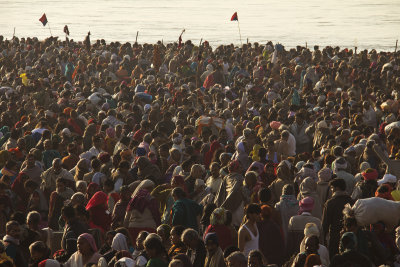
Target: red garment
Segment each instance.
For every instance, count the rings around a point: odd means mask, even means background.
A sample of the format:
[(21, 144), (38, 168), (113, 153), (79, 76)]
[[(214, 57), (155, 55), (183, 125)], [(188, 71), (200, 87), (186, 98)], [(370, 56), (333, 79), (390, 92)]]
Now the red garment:
[(214, 85), (215, 84), (214, 77), (211, 73), (210, 76), (209, 74), (203, 84), (203, 87), (207, 89), (208, 89)]
[(22, 172), (20, 173), (19, 173), (17, 177), (11, 186), (11, 190), (19, 197), (21, 201), (19, 202), (17, 206), (17, 210), (21, 211), (25, 211), (27, 206), (28, 201), (27, 194), (26, 190), (25, 190), (23, 177), (25, 176), (29, 176), (26, 173)]
[(70, 118), (71, 119), (67, 119), (69, 120), (67, 121), (69, 125), (73, 128), (74, 132), (81, 136), (83, 136), (84, 133), (80, 126), (78, 125), (74, 119)]
[(209, 151), (207, 152), (206, 153), (204, 157), (204, 163), (207, 168), (208, 168), (211, 163), (213, 156), (216, 150), (217, 150), (223, 147), (222, 146), (219, 142), (219, 141), (216, 140), (211, 143)]
[(210, 233), (214, 232), (217, 234), (218, 240), (219, 245), (223, 251), (228, 247), (234, 245), (235, 245), (231, 233), (230, 229), (225, 225), (209, 225), (206, 230), (203, 236), (203, 240), (207, 234)]
[(86, 210), (88, 210), (90, 214), (91, 218), (90, 219), (90, 226), (93, 227), (98, 228), (104, 232), (109, 230), (111, 225), (111, 217), (109, 213), (108, 212), (106, 204), (108, 199), (108, 198), (107, 194), (101, 191), (99, 191), (95, 193), (86, 206)]
[(133, 140), (140, 142), (144, 141), (143, 140), (143, 136), (144, 138), (145, 132), (143, 130), (139, 129), (138, 132), (137, 130), (133, 136)]
[(377, 180), (378, 178), (378, 174), (377, 170), (370, 168), (371, 169), (367, 169), (364, 173), (363, 171), (361, 174), (365, 181), (372, 180)]

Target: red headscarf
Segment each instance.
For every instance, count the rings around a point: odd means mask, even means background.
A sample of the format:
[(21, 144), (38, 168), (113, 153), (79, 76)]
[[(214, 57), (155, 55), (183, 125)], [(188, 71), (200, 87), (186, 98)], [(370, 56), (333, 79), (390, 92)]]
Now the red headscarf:
[(135, 209), (142, 213), (144, 212), (145, 208), (148, 208), (152, 214), (153, 218), (157, 225), (161, 224), (161, 220), (159, 212), (159, 205), (156, 199), (150, 195), (149, 191), (145, 189), (140, 189), (136, 194), (130, 201), (127, 208), (127, 211), (132, 211), (130, 210)]
[(378, 176), (378, 174), (377, 170), (370, 168), (368, 169), (361, 173), (361, 174), (365, 181), (373, 180), (377, 180)]
[(98, 228), (102, 230), (103, 232), (109, 230), (111, 223), (111, 218), (110, 214), (109, 214), (106, 206), (108, 198), (107, 194), (101, 191), (97, 191), (89, 201), (86, 207), (86, 211), (87, 209), (90, 213), (91, 217), (90, 223), (90, 227), (94, 228)]
[(230, 173), (237, 172), (238, 172), (239, 168), (240, 168), (240, 164), (239, 160), (234, 160), (230, 162), (228, 168), (228, 169)]

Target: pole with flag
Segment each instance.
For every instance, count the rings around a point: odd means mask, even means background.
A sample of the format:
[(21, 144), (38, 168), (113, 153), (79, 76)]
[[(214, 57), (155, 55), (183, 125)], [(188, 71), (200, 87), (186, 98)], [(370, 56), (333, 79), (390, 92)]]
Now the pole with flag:
[(183, 29), (178, 39), (178, 49), (180, 49), (182, 45), (182, 36), (185, 31), (185, 29)]
[(240, 39), (241, 45), (242, 43), (241, 34), (239, 22), (238, 17), (238, 15), (236, 11), (232, 16), (231, 19), (231, 21), (237, 21), (238, 25), (238, 27)]
[(44, 25), (42, 26), (46, 26), (47, 23), (48, 25), (49, 30), (50, 32), (51, 37), (52, 35), (52, 34), (50, 26), (48, 22), (46, 14), (44, 13), (40, 19), (38, 20)]
[(63, 30), (66, 35), (65, 34), (66, 40), (68, 43), (68, 37), (70, 34), (69, 29), (67, 25), (65, 25)]

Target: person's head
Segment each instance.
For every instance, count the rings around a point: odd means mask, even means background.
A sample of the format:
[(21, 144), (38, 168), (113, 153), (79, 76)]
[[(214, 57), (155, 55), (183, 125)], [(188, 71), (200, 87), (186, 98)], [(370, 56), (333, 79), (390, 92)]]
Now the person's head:
[(34, 230), (38, 229), (38, 226), (41, 220), (41, 216), (39, 212), (35, 211), (32, 211), (28, 213), (26, 223), (30, 229), (34, 229)]
[(144, 242), (147, 237), (150, 234), (146, 231), (141, 231), (138, 235), (136, 241), (136, 249), (140, 251), (144, 249)]
[(182, 199), (186, 197), (186, 194), (184, 190), (180, 187), (175, 187), (172, 191), (172, 195), (175, 201), (181, 199)]
[(112, 242), (116, 234), (116, 232), (112, 230), (113, 231), (109, 231), (106, 233), (105, 240), (106, 244), (110, 246), (111, 248)]
[(102, 144), (102, 141), (100, 136), (96, 135), (97, 136), (93, 136), (92, 139), (93, 146), (97, 149), (100, 149)]
[(211, 175), (215, 178), (219, 177), (219, 171), (221, 167), (220, 166), (217, 162), (214, 162), (210, 164), (210, 169)]
[(20, 237), (20, 231), (21, 233), (20, 224), (16, 221), (8, 221), (6, 225), (6, 234), (16, 239), (19, 239)]
[(171, 227), (167, 224), (161, 224), (157, 229), (157, 233), (162, 239), (163, 243), (165, 243), (169, 241), (170, 234), (171, 230)]
[(30, 244), (29, 249), (32, 261), (34, 262), (47, 259), (50, 255), (50, 251), (49, 249), (43, 241), (37, 241)]
[(266, 188), (261, 188), (258, 192), (258, 196), (260, 204), (261, 203), (268, 203), (271, 199), (271, 191), (267, 186)]
[(196, 249), (197, 246), (199, 241), (199, 236), (198, 232), (193, 229), (189, 228), (183, 232), (181, 236), (181, 240), (187, 247), (192, 249)]
[(181, 243), (182, 242), (181, 239), (182, 233), (184, 232), (185, 228), (184, 226), (178, 225), (172, 228), (170, 232), (170, 240), (173, 245), (176, 245)]
[(77, 181), (76, 184), (76, 188), (77, 192), (82, 192), (80, 193), (86, 194), (87, 188), (87, 182), (85, 181), (79, 180), (81, 181)]
[(32, 168), (35, 167), (35, 159), (34, 154), (28, 154), (27, 157), (27, 166), (28, 168)]
[(307, 237), (305, 241), (305, 249), (308, 254), (317, 254), (319, 247), (319, 240), (317, 236), (309, 236), (311, 237)]
[(351, 216), (344, 216), (343, 223), (343, 227), (344, 231), (349, 232), (357, 232), (358, 228), (358, 223), (355, 217)]
[(158, 257), (161, 253), (162, 254), (165, 249), (163, 246), (161, 239), (158, 235), (154, 234), (149, 234), (146, 238), (144, 242), (144, 247), (148, 256), (150, 259)]
[(56, 183), (56, 188), (58, 192), (64, 192), (66, 188), (66, 184), (64, 179), (62, 178), (57, 178)]
[(168, 267), (182, 267), (186, 266), (184, 264), (181, 260), (177, 259), (173, 259), (169, 264)]
[(36, 182), (31, 179), (27, 179), (29, 180), (25, 181), (24, 185), (25, 189), (26, 190), (28, 194), (32, 194), (38, 187), (39, 186)]
[(59, 158), (57, 158), (53, 160), (52, 165), (53, 169), (56, 174), (59, 174), (61, 172), (62, 168), (62, 160)]
[(213, 255), (217, 250), (219, 246), (217, 234), (213, 232), (210, 232), (205, 236), (204, 241), (206, 248), (209, 254)]
[(340, 241), (339, 248), (340, 252), (342, 253), (348, 250), (355, 250), (357, 247), (357, 235), (352, 232), (347, 232), (343, 234)]
[(246, 207), (245, 211), (246, 219), (251, 222), (253, 222), (253, 223), (258, 221), (260, 217), (261, 209), (259, 205), (257, 204), (250, 204)]
[(75, 209), (71, 206), (64, 206), (61, 210), (62, 217), (65, 222), (68, 222), (74, 219), (75, 217)]
[(191, 169), (190, 175), (194, 178), (197, 179), (202, 179), (203, 177), (204, 171), (203, 167), (199, 164), (194, 164)]
[(125, 201), (129, 201), (131, 198), (131, 192), (128, 186), (122, 186), (120, 189), (120, 195), (122, 200)]
[(226, 258), (227, 267), (247, 267), (247, 259), (243, 253), (239, 251), (236, 251), (232, 253)]
[(332, 180), (331, 180), (329, 184), (333, 192), (345, 191), (346, 189), (346, 184), (344, 180), (345, 179), (340, 178), (336, 178)]
[(91, 255), (95, 252), (97, 252), (97, 247), (94, 239), (92, 235), (87, 233), (86, 233), (79, 235), (77, 242), (77, 248), (80, 253), (85, 257), (87, 257)]
[(262, 267), (263, 265), (263, 257), (262, 253), (258, 250), (251, 250), (248, 257), (248, 267)]
[(257, 182), (257, 177), (258, 177), (257, 173), (253, 171), (250, 171), (245, 174), (245, 185), (250, 188), (252, 189), (256, 184)]

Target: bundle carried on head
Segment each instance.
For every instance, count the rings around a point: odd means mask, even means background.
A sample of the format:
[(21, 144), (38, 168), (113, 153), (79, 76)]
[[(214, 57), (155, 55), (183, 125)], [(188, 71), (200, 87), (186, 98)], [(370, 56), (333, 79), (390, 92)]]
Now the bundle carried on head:
[(357, 221), (359, 226), (364, 226), (376, 223), (380, 221), (384, 222), (386, 226), (389, 231), (393, 230), (400, 222), (400, 203), (393, 201), (377, 197), (371, 197), (373, 198), (361, 199), (357, 200), (355, 204), (351, 207), (348, 203), (344, 208), (343, 213), (345, 217), (355, 217)]

